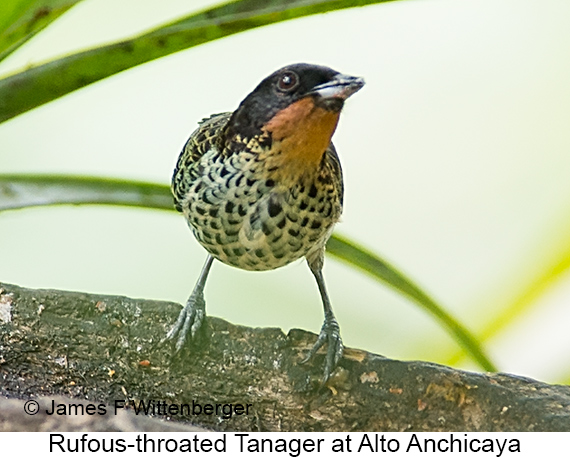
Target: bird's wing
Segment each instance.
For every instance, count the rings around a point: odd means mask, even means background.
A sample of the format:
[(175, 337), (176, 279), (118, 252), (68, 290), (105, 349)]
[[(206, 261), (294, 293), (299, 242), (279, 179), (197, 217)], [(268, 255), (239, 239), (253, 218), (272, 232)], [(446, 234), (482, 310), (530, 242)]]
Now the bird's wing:
[(175, 207), (178, 211), (182, 211), (182, 201), (188, 192), (189, 186), (193, 181), (201, 175), (203, 171), (199, 164), (201, 158), (207, 153), (218, 148), (219, 138), (232, 113), (219, 113), (204, 119), (199, 123), (199, 127), (190, 135), (178, 159), (172, 178), (171, 189), (174, 196)]
[(199, 127), (191, 134), (184, 147), (179, 160), (184, 160), (186, 166), (190, 166), (192, 162), (197, 162), (207, 152), (213, 147), (217, 147), (218, 140), (232, 113), (219, 113), (206, 118), (199, 122)]
[(332, 180), (332, 184), (335, 188), (341, 204), (341, 209), (343, 205), (344, 184), (343, 181), (343, 175), (341, 166), (340, 161), (335, 148), (332, 142), (331, 142), (325, 154), (324, 159), (324, 166), (329, 168), (330, 172), (335, 179)]

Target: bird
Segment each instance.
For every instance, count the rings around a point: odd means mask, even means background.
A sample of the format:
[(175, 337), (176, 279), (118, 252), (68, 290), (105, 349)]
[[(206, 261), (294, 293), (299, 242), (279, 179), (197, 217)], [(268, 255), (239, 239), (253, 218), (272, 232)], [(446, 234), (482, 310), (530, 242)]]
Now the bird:
[(182, 213), (195, 237), (208, 253), (203, 267), (191, 294), (165, 339), (175, 342), (176, 353), (195, 336), (205, 320), (204, 287), (214, 260), (245, 270), (255, 271), (274, 270), (304, 257), (316, 281), (324, 310), (324, 320), (316, 342), (301, 363), (311, 360), (320, 348), (327, 344), (322, 381), (326, 383), (342, 357), (344, 348), (323, 275), (325, 245), (342, 213), (344, 186), (340, 161), (331, 139), (336, 128), (345, 100), (364, 86), (364, 78), (343, 74), (326, 66), (298, 63), (283, 67), (264, 78), (233, 112), (216, 114), (202, 120), (186, 142), (178, 158), (173, 175), (171, 188), (176, 210)]

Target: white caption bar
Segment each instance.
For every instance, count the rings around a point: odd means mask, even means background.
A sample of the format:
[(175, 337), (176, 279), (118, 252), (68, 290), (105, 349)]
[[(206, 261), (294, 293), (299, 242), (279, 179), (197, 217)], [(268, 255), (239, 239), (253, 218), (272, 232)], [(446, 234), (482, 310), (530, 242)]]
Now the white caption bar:
[(428, 456), (437, 455), (494, 456), (498, 457), (547, 455), (553, 457), (569, 455), (570, 433), (465, 433), (461, 432), (427, 433), (227, 433), (6, 433), (0, 435), (3, 455), (15, 455), (33, 453), (38, 455), (93, 454), (120, 454), (125, 455), (148, 454), (159, 452), (167, 454), (186, 454), (190, 453), (240, 455), (273, 455), (287, 457), (304, 457), (357, 454), (365, 455), (384, 454), (393, 455)]

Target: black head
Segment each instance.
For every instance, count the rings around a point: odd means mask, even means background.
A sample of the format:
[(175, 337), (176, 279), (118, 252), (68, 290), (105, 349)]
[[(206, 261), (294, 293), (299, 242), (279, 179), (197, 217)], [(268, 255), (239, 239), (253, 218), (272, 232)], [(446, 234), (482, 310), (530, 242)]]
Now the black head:
[(313, 97), (316, 105), (329, 110), (338, 111), (342, 109), (345, 100), (364, 85), (363, 79), (345, 75), (327, 67), (302, 63), (283, 67), (266, 78), (245, 98), (229, 120), (226, 135), (230, 137), (238, 133), (244, 138), (251, 138), (260, 133), (263, 126), (280, 111), (296, 101), (306, 97)]

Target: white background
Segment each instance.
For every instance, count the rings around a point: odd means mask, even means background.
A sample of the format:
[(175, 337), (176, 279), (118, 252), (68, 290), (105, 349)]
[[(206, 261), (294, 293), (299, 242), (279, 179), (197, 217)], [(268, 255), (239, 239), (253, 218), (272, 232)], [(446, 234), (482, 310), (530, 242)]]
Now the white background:
[[(58, 455), (64, 454), (59, 446), (63, 446), (64, 450), (86, 449), (89, 454), (111, 454), (102, 450), (104, 445), (108, 450), (120, 440), (119, 449), (132, 444), (135, 448), (127, 448), (125, 452), (114, 452), (119, 455), (142, 455), (137, 450), (137, 438), (142, 451), (146, 439), (148, 453), (153, 439), (158, 450), (158, 440), (162, 440), (163, 453), (188, 455), (188, 452), (172, 452), (182, 445), (187, 446), (189, 439), (192, 447), (190, 454), (195, 452), (202, 453), (201, 448), (195, 449), (194, 439), (197, 438), (199, 447), (204, 440), (214, 442), (218, 439), (218, 449), (223, 449), (223, 441), (225, 435), (225, 455), (278, 455), (283, 456), (296, 455), (296, 452), (255, 452), (256, 448), (261, 450), (261, 440), (271, 440), (276, 447), (281, 440), (300, 440), (301, 446), (310, 439), (315, 445), (312, 452), (300, 452), (299, 457), (327, 455), (414, 455), (420, 456), (431, 455), (517, 456), (524, 457), (545, 454), (555, 457), (566, 456), (567, 434), (559, 433), (369, 433), (251, 433), (241, 437), (234, 433), (92, 433), (34, 434), (34, 440), (22, 440), (23, 433), (3, 433), (3, 448), (8, 452), (22, 451)], [(423, 440), (434, 440), (440, 447), (441, 451), (431, 452), (433, 444), (429, 441), (427, 451)], [(371, 451), (369, 446), (364, 446), (358, 451), (361, 442), (378, 445), (378, 449)], [(460, 441), (463, 446), (459, 453), (457, 441), (450, 453), (450, 444), (453, 439)], [(398, 442), (400, 449), (392, 453), (387, 448), (389, 440), (393, 450)], [(333, 446), (338, 450), (342, 442), (344, 446), (344, 452), (332, 452)], [(320, 452), (317, 452), (316, 444), (318, 439), (322, 439)], [(380, 448), (382, 437), (385, 441), (385, 453)], [(347, 436), (350, 441), (350, 453), (346, 451)], [(465, 439), (473, 451), (465, 451)], [(520, 452), (513, 452), (517, 445), (518, 439)], [(212, 450), (207, 455), (221, 454)], [(421, 452), (417, 446), (417, 442), (422, 445)], [(98, 452), (89, 452), (89, 450), (102, 449)], [(50, 441), (57, 444), (50, 448)], [(252, 452), (248, 452), (249, 446), (253, 446)], [(410, 442), (414, 444), (407, 450)], [(171, 452), (164, 452), (165, 447)], [(289, 446), (297, 446), (294, 442)], [(265, 444), (265, 450), (269, 444)]]

